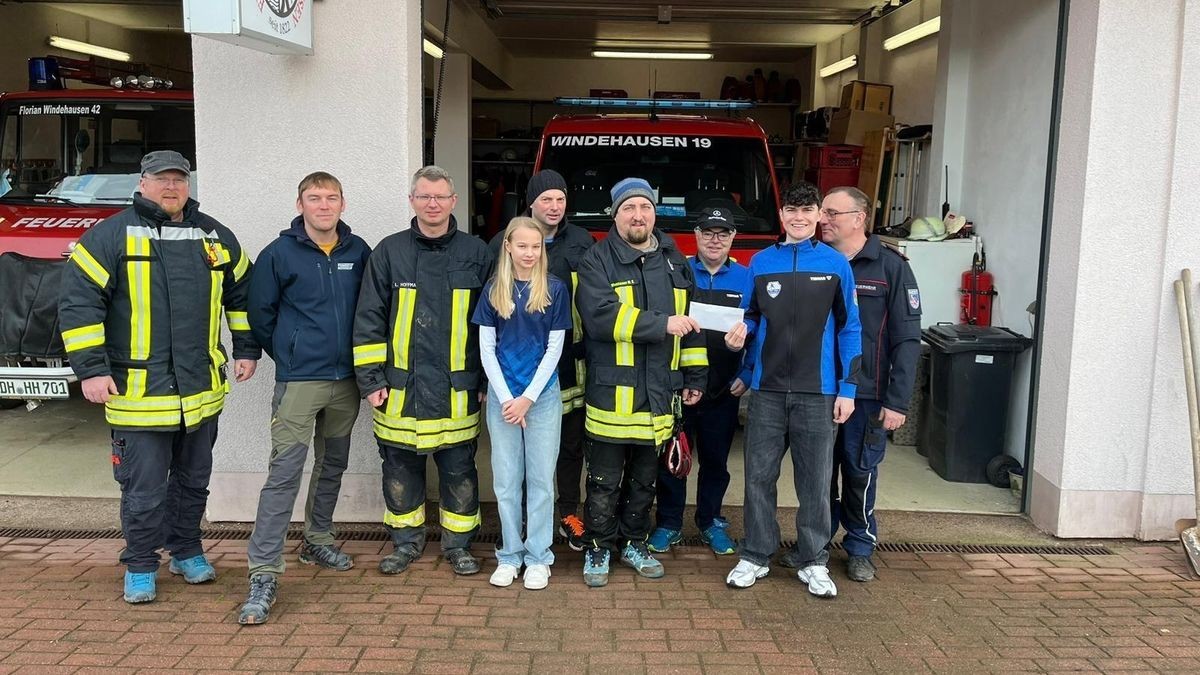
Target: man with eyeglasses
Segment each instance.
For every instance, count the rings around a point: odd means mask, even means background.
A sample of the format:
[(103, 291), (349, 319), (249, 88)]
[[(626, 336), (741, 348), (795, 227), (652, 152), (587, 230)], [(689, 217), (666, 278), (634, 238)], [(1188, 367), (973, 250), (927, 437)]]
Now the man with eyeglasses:
[[(707, 329), (704, 333), (709, 363), (706, 389), (699, 403), (683, 407), (684, 427), (698, 460), (695, 521), (703, 541), (718, 555), (733, 554), (737, 547), (727, 532), (730, 523), (721, 516), (721, 506), (730, 481), (727, 462), (738, 419), (739, 397), (746, 392), (750, 371), (743, 369), (743, 350), (731, 351), (724, 346), (724, 333)], [(697, 254), (689, 260), (696, 283), (693, 302), (732, 307), (739, 307), (749, 279), (749, 269), (730, 258), (729, 253), (736, 234), (734, 215), (728, 207), (710, 207), (703, 209), (695, 227)], [(657, 526), (646, 544), (652, 552), (664, 553), (681, 540), (687, 479), (677, 478), (660, 462), (657, 485)]]
[[(841, 543), (848, 556), (846, 573), (852, 581), (867, 582), (874, 578), (875, 568), (871, 560), (879, 536), (874, 510), (880, 463), (886, 450), (887, 433), (904, 424), (920, 352), (921, 302), (916, 280), (906, 259), (867, 231), (866, 223), (871, 222), (870, 200), (855, 187), (837, 187), (824, 196), (821, 221), (823, 239), (849, 260), (855, 277), (862, 331), (862, 365), (853, 414), (839, 429), (836, 440), (830, 494), (831, 540), (841, 526), (846, 532)], [(793, 550), (781, 557), (781, 564), (794, 567), (799, 562)]]
[(425, 475), (430, 454), (437, 465), (440, 490), (439, 512), (442, 554), (455, 574), (467, 575), (479, 572), (481, 563), (469, 550), (480, 525), (475, 442), (480, 431), (481, 380), (482, 372), (477, 329), (469, 322), (493, 261), (487, 245), (475, 236), (459, 230), (452, 212), (457, 200), (451, 176), (441, 167), (427, 166), (414, 173), (408, 200), (415, 214), (409, 228), (384, 238), (368, 259), (354, 318), (353, 357), (359, 390), (373, 408), (374, 430), (380, 449), (386, 510), (383, 519), (396, 549), (380, 561), (379, 570), (386, 575), (400, 574), (422, 553), (425, 545)]
[(105, 404), (105, 417), (112, 429), (111, 464), (121, 491), (121, 524), (127, 545), (119, 558), (126, 567), (123, 598), (130, 604), (155, 600), (160, 547), (170, 554), (169, 571), (192, 585), (216, 579), (216, 572), (203, 553), (200, 525), (206, 506), (218, 417), (230, 388), (227, 378), (227, 356), (219, 338), (222, 312), (233, 337), (234, 378), (240, 383), (252, 378), (261, 352), (251, 334), (247, 313), (250, 260), (231, 231), (203, 212), (189, 195), (190, 163), (176, 151), (154, 151), (142, 157), (142, 177), (132, 206), (92, 227), (78, 241), (64, 270), (58, 315), (65, 348), (87, 401)]
[(853, 274), (845, 256), (814, 238), (819, 215), (819, 193), (814, 185), (798, 181), (783, 191), (780, 213), (785, 239), (756, 254), (750, 262), (750, 281), (741, 305), (746, 311), (745, 320), (725, 334), (726, 347), (738, 351), (752, 338), (749, 358), (753, 365), (745, 447), (745, 539), (737, 566), (726, 577), (727, 586), (746, 589), (768, 574), (770, 560), (780, 545), (780, 531), (776, 520), (777, 486), (781, 463), (790, 443), (798, 508), (796, 514), (798, 577), (816, 597), (833, 598), (838, 591), (827, 569), (829, 532), (829, 478), (832, 468), (835, 427), (848, 419), (853, 411), (860, 360), (860, 327)]

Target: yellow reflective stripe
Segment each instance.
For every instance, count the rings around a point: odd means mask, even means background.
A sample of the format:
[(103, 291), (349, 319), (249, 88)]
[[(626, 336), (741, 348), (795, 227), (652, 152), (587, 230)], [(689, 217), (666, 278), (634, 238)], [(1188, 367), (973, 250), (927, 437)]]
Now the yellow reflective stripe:
[(634, 348), (632, 342), (632, 337), (637, 318), (640, 311), (634, 304), (632, 285), (615, 288), (620, 304), (613, 331), (616, 365), (634, 366)]
[(386, 415), (390, 417), (400, 418), (403, 412), (406, 395), (406, 390), (390, 388), (385, 410)]
[(380, 440), (390, 441), (421, 450), (431, 450), (439, 447), (466, 442), (474, 439), (478, 436), (480, 428), (480, 416), (478, 411), (461, 419), (448, 419), (418, 420), (414, 418), (392, 416), (375, 408), (373, 412), (374, 432)]
[[(141, 361), (149, 358), (150, 348), (151, 315), (150, 302), (150, 264), (148, 260), (128, 260), (127, 264), (128, 294), (130, 306), (130, 359)], [(145, 258), (150, 255), (150, 238), (126, 234), (126, 255)]]
[(127, 380), (125, 396), (132, 399), (143, 399), (145, 396), (146, 388), (147, 370), (143, 369), (128, 369)]
[(634, 387), (626, 386), (616, 386), (614, 395), (615, 405), (615, 409), (618, 414), (627, 415), (633, 413), (634, 393)]
[(468, 393), (465, 389), (461, 391), (452, 389), (450, 393), (450, 413), (451, 419), (457, 419), (465, 417), (468, 413)]
[(481, 522), (481, 517), (478, 509), (474, 514), (466, 515), (457, 514), (439, 507), (440, 520), (441, 526), (450, 531), (460, 533), (464, 533), (472, 531), (480, 526)]
[(70, 257), (91, 280), (103, 289), (109, 281), (110, 276), (109, 272), (99, 263), (81, 243), (76, 243)]
[(573, 342), (579, 342), (583, 340), (583, 331), (581, 318), (575, 300), (575, 296), (579, 283), (578, 272), (572, 270), (571, 275), (571, 307), (573, 331)]
[(111, 396), (107, 407), (123, 412), (139, 413), (144, 412), (173, 412), (177, 416), (182, 413), (180, 397), (176, 396), (144, 396), (136, 398), (126, 395)]
[(398, 291), (396, 320), (392, 332), (392, 338), (393, 358), (395, 367), (407, 370), (409, 366), (409, 353), (412, 324), (416, 301), (416, 288), (400, 288)]
[(221, 357), (218, 347), (219, 343), (219, 336), (221, 308), (222, 275), (221, 271), (210, 271), (209, 325), (208, 345), (210, 360), (210, 373), (211, 389), (216, 390), (220, 385), (220, 380), (217, 369), (220, 365)]
[(464, 371), (466, 367), (466, 353), (468, 322), (468, 313), (471, 289), (452, 289), (450, 344), (450, 371)]
[(370, 365), (380, 363), (384, 363), (386, 359), (386, 343), (372, 343), (353, 347), (353, 365), (356, 367)]
[(92, 347), (103, 345), (105, 338), (105, 329), (103, 324), (93, 324), (61, 332), (65, 349), (68, 353)]
[(608, 438), (630, 440), (652, 441), (656, 444), (664, 442), (671, 436), (674, 426), (674, 418), (672, 414), (653, 416), (648, 412), (641, 412), (630, 414), (618, 414), (587, 405), (586, 412), (585, 429), (591, 433)]
[(409, 512), (402, 514), (397, 514), (385, 509), (383, 520), (384, 524), (395, 528), (418, 527), (424, 525), (426, 517), (425, 514), (425, 505), (421, 504), (415, 509)]
[(248, 318), (248, 313), (244, 311), (226, 311), (226, 317), (230, 331), (250, 331), (250, 326)]
[(180, 423), (180, 414), (179, 410), (169, 411), (149, 411), (127, 412), (119, 410), (106, 406), (105, 415), (107, 422), (112, 425), (128, 427), (177, 427)]
[[(687, 297), (687, 293), (686, 289), (673, 288), (674, 306), (676, 315), (684, 315), (686, 311)], [(676, 335), (673, 339), (673, 353), (671, 363), (672, 370), (678, 369), (681, 364), (681, 338)]]
[(240, 251), (240, 256), (238, 261), (234, 268), (233, 273), (235, 282), (240, 281), (245, 274), (249, 267), (249, 260), (245, 253), (244, 249)]
[(680, 367), (687, 367), (708, 366), (708, 361), (706, 348), (699, 347), (681, 349)]

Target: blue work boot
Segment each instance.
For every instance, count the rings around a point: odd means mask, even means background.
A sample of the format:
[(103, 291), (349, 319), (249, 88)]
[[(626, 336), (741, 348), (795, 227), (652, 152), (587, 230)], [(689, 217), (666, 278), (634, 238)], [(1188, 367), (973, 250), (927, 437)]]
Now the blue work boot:
[(197, 584), (215, 580), (217, 575), (215, 570), (202, 553), (187, 559), (180, 560), (172, 557), (169, 566), (170, 573), (184, 576), (184, 581), (190, 584)]
[(593, 548), (585, 552), (583, 573), (585, 584), (590, 587), (601, 587), (608, 584), (610, 553), (607, 549)]
[(627, 543), (622, 553), (621, 562), (633, 568), (639, 575), (649, 578), (661, 578), (665, 573), (663, 565), (650, 554), (645, 543), (632, 541)]
[(126, 571), (124, 578), (124, 600), (131, 604), (146, 603), (154, 600), (156, 596), (156, 572), (138, 573)]
[(651, 551), (657, 553), (664, 553), (669, 551), (672, 545), (677, 544), (682, 540), (682, 535), (680, 530), (675, 530), (659, 527), (652, 532), (647, 542), (647, 548)]
[(718, 555), (726, 555), (735, 553), (737, 548), (735, 543), (728, 535), (726, 531), (729, 526), (728, 522), (721, 518), (715, 518), (710, 526), (701, 531), (700, 535), (702, 540), (709, 545), (713, 552)]

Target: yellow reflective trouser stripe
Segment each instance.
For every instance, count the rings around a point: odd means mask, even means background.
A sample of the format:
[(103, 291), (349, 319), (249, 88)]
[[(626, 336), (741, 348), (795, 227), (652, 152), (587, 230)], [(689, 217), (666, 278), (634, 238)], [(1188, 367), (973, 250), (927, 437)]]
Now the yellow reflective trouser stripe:
[(468, 312), (470, 301), (470, 289), (452, 289), (450, 348), (450, 371), (457, 371), (466, 370), (466, 353), (468, 322)]
[(71, 254), (70, 259), (95, 283), (102, 288), (106, 286), (110, 277), (109, 273), (90, 253), (81, 243), (77, 243)]
[(462, 443), (475, 439), (478, 435), (480, 427), (480, 414), (476, 412), (462, 419), (448, 419), (418, 420), (412, 417), (396, 417), (377, 409), (373, 411), (374, 431), (380, 440), (394, 442), (420, 450), (428, 450), (447, 445)]
[(700, 347), (694, 347), (681, 349), (680, 366), (683, 367), (707, 366), (708, 362), (706, 348)]
[(93, 324), (61, 332), (65, 349), (68, 353), (88, 348), (103, 345), (105, 338), (105, 329), (103, 324)]
[(587, 405), (585, 427), (589, 432), (607, 438), (652, 441), (657, 444), (666, 441), (673, 431), (674, 419), (672, 414), (653, 416), (648, 412), (640, 412), (627, 415), (615, 413)]
[(231, 331), (246, 331), (250, 330), (250, 326), (248, 318), (248, 313), (244, 311), (227, 311), (226, 318)]
[(463, 533), (469, 532), (479, 527), (481, 523), (481, 518), (478, 509), (475, 513), (468, 515), (461, 515), (439, 508), (440, 520), (442, 527), (452, 532)]
[(383, 517), (384, 524), (394, 528), (419, 527), (425, 524), (425, 505), (421, 504), (415, 509), (409, 512), (402, 514), (396, 514), (386, 510)]
[[(148, 260), (128, 260), (127, 265), (128, 291), (130, 306), (130, 358), (134, 360), (146, 360), (150, 355), (151, 314), (150, 307), (150, 264)], [(128, 256), (148, 257), (150, 253), (150, 239), (146, 237), (126, 235), (126, 252)]]
[(573, 341), (577, 343), (583, 340), (583, 331), (581, 318), (578, 312), (574, 297), (578, 287), (578, 273), (572, 270), (571, 275), (572, 292), (571, 297), (571, 306), (573, 330)]
[(353, 347), (353, 365), (356, 367), (380, 363), (384, 363), (386, 359), (386, 343), (372, 343)]
[(222, 273), (218, 271), (210, 271), (209, 325), (208, 345), (210, 358), (210, 371), (211, 387), (214, 391), (220, 387), (220, 380), (217, 369), (223, 364), (224, 360), (218, 348), (221, 308)]
[(396, 320), (392, 330), (392, 338), (393, 358), (395, 367), (407, 370), (409, 366), (409, 353), (412, 323), (415, 308), (416, 288), (398, 288)]
[(461, 391), (452, 389), (450, 393), (450, 415), (451, 419), (456, 419), (465, 417), (468, 413), (468, 392), (465, 390)]
[(244, 275), (249, 267), (249, 260), (245, 253), (244, 249), (241, 250), (239, 259), (233, 270), (234, 278), (234, 282), (239, 281)]

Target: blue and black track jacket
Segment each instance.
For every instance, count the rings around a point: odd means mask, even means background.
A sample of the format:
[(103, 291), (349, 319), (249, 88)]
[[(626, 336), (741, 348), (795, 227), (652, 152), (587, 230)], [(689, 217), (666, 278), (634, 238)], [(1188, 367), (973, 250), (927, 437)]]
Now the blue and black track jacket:
[[(750, 385), (754, 390), (832, 395), (854, 399), (860, 370), (861, 334), (853, 273), (847, 259), (833, 248), (810, 239), (797, 243), (778, 243), (755, 254), (750, 263), (750, 286), (742, 301), (751, 353), (746, 357), (754, 364)], [(838, 373), (846, 375), (839, 381)]]

